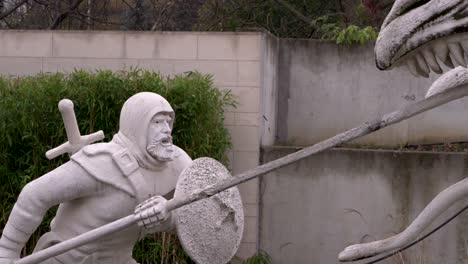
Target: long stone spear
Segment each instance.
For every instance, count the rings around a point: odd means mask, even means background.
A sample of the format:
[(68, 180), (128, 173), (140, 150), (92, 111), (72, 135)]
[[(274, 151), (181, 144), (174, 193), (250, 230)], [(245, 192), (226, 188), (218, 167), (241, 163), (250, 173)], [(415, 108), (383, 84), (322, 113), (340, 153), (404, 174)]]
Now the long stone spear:
[[(199, 200), (207, 198), (232, 187), (290, 164), (312, 155), (361, 137), (429, 110), (449, 102), (463, 97), (468, 95), (468, 84), (462, 84), (462, 85), (444, 88), (436, 87), (437, 93), (415, 103), (410, 104), (394, 112), (387, 114), (382, 117), (366, 123), (311, 146), (305, 148), (301, 150), (242, 173), (195, 192), (187, 196), (175, 197), (167, 202), (167, 210), (170, 211)], [(28, 256), (14, 262), (14, 264), (34, 264), (96, 240), (106, 235), (119, 231), (136, 224), (137, 220), (133, 214), (120, 219), (60, 243)], [(430, 90), (434, 90), (432, 86)]]

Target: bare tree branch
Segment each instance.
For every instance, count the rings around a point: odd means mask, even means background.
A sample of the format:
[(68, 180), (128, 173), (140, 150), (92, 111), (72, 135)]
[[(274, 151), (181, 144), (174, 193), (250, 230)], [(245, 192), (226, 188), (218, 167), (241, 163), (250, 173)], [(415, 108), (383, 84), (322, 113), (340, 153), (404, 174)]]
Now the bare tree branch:
[(294, 7), (288, 3), (283, 0), (273, 0), (275, 1), (283, 6), (291, 12), (295, 14), (298, 18), (310, 25), (314, 26), (316, 25), (316, 21), (311, 19), (308, 17), (304, 15)]
[(9, 10), (1, 14), (0, 15), (0, 20), (4, 19), (6, 17), (15, 11), (20, 7), (24, 5), (28, 0), (23, 0), (19, 2), (13, 7)]
[(45, 6), (49, 6), (50, 4), (51, 3), (47, 2), (43, 1), (45, 2), (37, 0), (33, 0), (34, 2), (40, 5)]
[(76, 0), (70, 7), (68, 10), (64, 12), (57, 16), (55, 20), (49, 28), (50, 29), (56, 29), (65, 19), (71, 13), (78, 8), (78, 6), (84, 1), (82, 0)]
[(172, 1), (167, 1), (164, 6), (159, 13), (158, 17), (157, 18), (153, 24), (152, 28), (151, 26), (151, 31), (153, 31), (157, 30), (157, 26), (158, 26), (163, 15), (168, 9), (170, 7), (176, 2)]
[(134, 8), (131, 4), (124, 0), (121, 1), (126, 5), (127, 5), (127, 7), (131, 8), (129, 9), (134, 9)]

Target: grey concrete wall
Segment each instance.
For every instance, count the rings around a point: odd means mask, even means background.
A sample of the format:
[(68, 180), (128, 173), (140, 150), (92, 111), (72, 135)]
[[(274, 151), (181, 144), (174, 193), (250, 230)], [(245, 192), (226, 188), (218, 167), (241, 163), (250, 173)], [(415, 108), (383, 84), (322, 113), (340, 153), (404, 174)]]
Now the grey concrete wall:
[(261, 98), (262, 114), (261, 118), (262, 124), (261, 145), (266, 146), (270, 146), (275, 144), (276, 138), (277, 109), (278, 95), (279, 53), (279, 39), (266, 32), (263, 35), (262, 61), (263, 65), (262, 80), (262, 93)]
[[(303, 160), (262, 177), (261, 184), (260, 248), (269, 253), (274, 263), (307, 263), (322, 264), (337, 263), (337, 255), (346, 246), (352, 243), (367, 242), (388, 237), (402, 231), (438, 193), (450, 185), (464, 179), (468, 172), (468, 154), (402, 152), (335, 149)], [(393, 257), (384, 263), (427, 264), (438, 264), (443, 263), (458, 264), (467, 263), (468, 214), (465, 213), (424, 241), (401, 255)], [(266, 162), (290, 153), (296, 149), (286, 148), (266, 149), (262, 157)], [(455, 211), (467, 204), (468, 199), (455, 204), (435, 222), (439, 224)]]
[[(221, 89), (231, 90), (240, 104), (234, 109), (227, 109), (225, 124), (232, 136), (233, 148), (228, 154), (231, 162), (231, 170), (236, 174), (257, 166), (259, 161), (261, 101), (263, 79), (260, 75), (263, 71), (262, 33), (214, 33), (192, 32), (167, 32), (57, 31), (16, 31), (0, 31), (0, 75), (27, 75), (42, 72), (69, 72), (75, 69), (98, 69), (123, 70), (135, 67), (159, 72), (164, 75), (172, 75), (194, 70), (213, 75), (215, 85)], [(258, 180), (239, 185), (245, 208), (245, 234), (238, 256), (244, 258), (252, 255), (256, 252), (257, 238), (258, 193)]]
[[(300, 146), (313, 144), (348, 129), (423, 98), (427, 90), (438, 75), (432, 75), (430, 79), (417, 78), (409, 74), (405, 67), (383, 72), (376, 69), (372, 44), (347, 47), (329, 42), (310, 40), (281, 39), (279, 52), (278, 131), (278, 142), (282, 144)], [(468, 141), (468, 99), (465, 98), (433, 110), (359, 140), (358, 143), (376, 145), (392, 145)]]

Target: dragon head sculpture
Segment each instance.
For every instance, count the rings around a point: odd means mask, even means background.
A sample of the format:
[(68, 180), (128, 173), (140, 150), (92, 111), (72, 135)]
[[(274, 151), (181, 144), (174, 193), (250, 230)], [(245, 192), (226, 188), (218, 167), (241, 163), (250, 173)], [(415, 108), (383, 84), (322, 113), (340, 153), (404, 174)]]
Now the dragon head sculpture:
[(466, 67), (464, 54), (468, 47), (468, 1), (464, 0), (396, 0), (390, 12), (384, 21), (375, 46), (376, 65), (379, 69), (386, 70), (396, 66), (406, 64), (412, 75), (428, 77), (431, 70), (436, 73), (443, 73), (440, 62), (451, 68), (458, 65)]

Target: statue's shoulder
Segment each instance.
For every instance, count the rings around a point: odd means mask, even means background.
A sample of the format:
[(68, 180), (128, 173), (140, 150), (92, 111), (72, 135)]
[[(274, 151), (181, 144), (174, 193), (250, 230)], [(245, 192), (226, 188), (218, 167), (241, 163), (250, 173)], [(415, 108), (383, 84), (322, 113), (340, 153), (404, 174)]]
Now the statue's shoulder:
[(134, 196), (134, 191), (127, 178), (132, 173), (139, 168), (137, 161), (134, 156), (130, 154), (129, 150), (113, 142), (108, 143), (102, 143), (92, 144), (84, 147), (75, 154), (71, 156), (71, 160), (77, 163), (93, 177), (97, 180), (113, 186), (126, 192)]
[(111, 155), (116, 152), (123, 148), (123, 147), (113, 142), (108, 142), (106, 143), (97, 143), (88, 145), (82, 148), (82, 149), (72, 156), (72, 158), (83, 156), (92, 157), (97, 157), (102, 155), (106, 156)]

